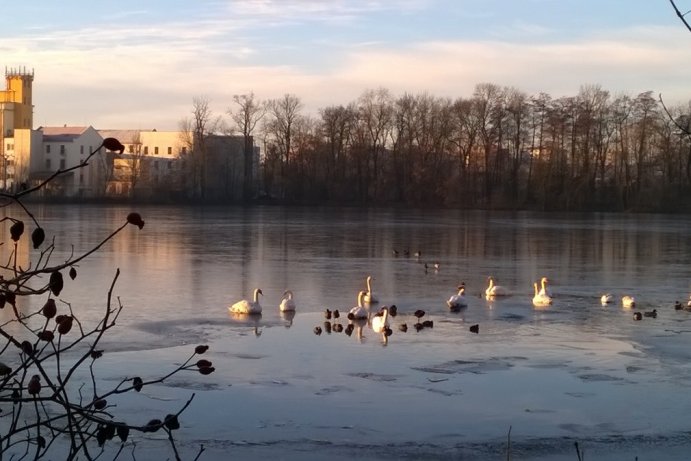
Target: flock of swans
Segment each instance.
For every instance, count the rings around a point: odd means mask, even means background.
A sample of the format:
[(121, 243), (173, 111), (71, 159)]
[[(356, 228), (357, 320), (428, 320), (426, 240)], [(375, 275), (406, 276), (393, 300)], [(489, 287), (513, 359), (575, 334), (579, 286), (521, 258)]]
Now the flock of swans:
[[(372, 284), (373, 278), (369, 275), (365, 281), (366, 289), (359, 292), (357, 296), (357, 305), (351, 308), (346, 316), (352, 323), (346, 327), (346, 333), (350, 335), (354, 328), (358, 327), (358, 335), (362, 336), (362, 327), (368, 322), (374, 332), (383, 334), (384, 339), (391, 334), (389, 317), (396, 317), (396, 305), (382, 307), (378, 312), (371, 314), (370, 307), (378, 303), (378, 297), (373, 293)], [(263, 294), (261, 289), (255, 288), (252, 300), (243, 299), (228, 307), (229, 312), (233, 314), (257, 315), (262, 313), (262, 307), (259, 301), (259, 296)], [(553, 296), (548, 286), (549, 281), (547, 277), (542, 277), (539, 282), (533, 282), (534, 294), (531, 302), (535, 308), (542, 308), (550, 306), (553, 301)], [(457, 293), (450, 296), (446, 303), (450, 311), (460, 311), (468, 306), (465, 283), (461, 282), (457, 289)], [(490, 276), (488, 280), (488, 285), (484, 292), (484, 297), (490, 301), (503, 297), (512, 296), (512, 291), (503, 286), (495, 284), (494, 278)], [(286, 290), (278, 307), (280, 313), (293, 313), (297, 310), (292, 290)], [(418, 331), (423, 328), (434, 326), (431, 320), (421, 322), (420, 318), (426, 314), (423, 310), (418, 310), (413, 314), (418, 320), (414, 326)], [(632, 309), (637, 305), (634, 296), (626, 295), (621, 298), (621, 306), (626, 309)], [(646, 312), (634, 312), (633, 320), (640, 320), (644, 317), (656, 317), (658, 312), (654, 309)], [(614, 303), (615, 299), (611, 293), (605, 293), (600, 298), (600, 302), (604, 306)], [(691, 295), (686, 306), (677, 301), (674, 307), (678, 310), (691, 310)], [(327, 319), (340, 317), (340, 311), (326, 309), (325, 315)], [(343, 328), (341, 324), (327, 325), (325, 321), (325, 327), (329, 333), (332, 327), (338, 331)], [(470, 326), (470, 332), (478, 333), (479, 325)], [(407, 328), (407, 324), (400, 324), (399, 330), (405, 332)], [(315, 327), (315, 334), (321, 334), (321, 327)], [(415, 253), (418, 258), (420, 253)]]

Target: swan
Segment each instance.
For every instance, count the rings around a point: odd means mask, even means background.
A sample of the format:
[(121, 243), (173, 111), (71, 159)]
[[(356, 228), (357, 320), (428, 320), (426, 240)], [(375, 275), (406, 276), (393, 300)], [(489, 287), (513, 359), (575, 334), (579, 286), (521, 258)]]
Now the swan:
[(388, 320), (389, 312), (389, 308), (384, 306), (381, 310), (381, 315), (377, 315), (372, 318), (371, 323), (372, 330), (377, 333), (387, 332), (386, 331), (389, 327)]
[(538, 285), (536, 281), (534, 284), (534, 290), (533, 305), (536, 307), (544, 307), (549, 306), (552, 302), (552, 298), (542, 290), (538, 290)]
[(467, 302), (465, 298), (465, 286), (458, 286), (458, 292), (456, 295), (452, 295), (447, 301), (448, 307), (453, 310), (467, 307)]
[(690, 294), (689, 300), (687, 304), (687, 307), (691, 308), (691, 296)]
[(354, 307), (349, 311), (348, 318), (351, 319), (368, 319), (368, 313), (367, 309), (363, 305), (363, 299), (366, 293), (364, 291), (360, 291), (358, 295), (358, 305)]
[(231, 313), (248, 314), (261, 314), (262, 308), (258, 300), (258, 296), (263, 294), (261, 289), (258, 288), (254, 290), (253, 301), (249, 301), (245, 299), (239, 301), (228, 307), (228, 308)]
[(613, 302), (614, 300), (614, 298), (612, 294), (606, 293), (607, 294), (603, 294), (600, 299), (602, 305), (604, 306)]
[(491, 299), (498, 296), (505, 296), (510, 295), (508, 291), (505, 287), (494, 284), (494, 279), (490, 275), (489, 279), (489, 283), (488, 287), (485, 291), (486, 298)]
[(548, 281), (547, 277), (542, 277), (541, 280), (541, 286), (540, 293), (548, 297), (551, 297), (552, 295), (551, 291), (547, 288), (547, 285)]
[(632, 296), (627, 295), (622, 297), (622, 306), (625, 308), (631, 308), (635, 306), (636, 305), (635, 298)]
[(372, 277), (368, 276), (366, 280), (367, 288), (367, 290), (363, 299), (363, 302), (367, 304), (373, 304), (378, 303), (378, 300), (372, 291), (371, 286)]
[(283, 295), (284, 296), (279, 306), (279, 310), (282, 312), (291, 311), (295, 311), (296, 307), (295, 303), (293, 299), (293, 292), (290, 290), (286, 290)]

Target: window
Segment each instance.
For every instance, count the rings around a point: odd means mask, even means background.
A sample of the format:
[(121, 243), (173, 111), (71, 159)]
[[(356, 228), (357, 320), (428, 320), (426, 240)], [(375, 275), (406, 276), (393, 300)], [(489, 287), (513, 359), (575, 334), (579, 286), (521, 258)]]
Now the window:
[(51, 170), (52, 168), (51, 163), (51, 159), (46, 159), (45, 164), (46, 166), (46, 170)]
[(60, 145), (60, 153), (61, 155), (65, 155), (65, 145)]
[(132, 144), (128, 145), (128, 151), (129, 153), (133, 153), (134, 151), (134, 146), (135, 145)]
[(145, 146), (144, 149), (144, 155), (148, 155), (148, 146)]
[(12, 151), (14, 148), (13, 144), (11, 143), (7, 143), (6, 150), (8, 151)]
[(80, 145), (80, 154), (82, 154), (83, 156), (84, 152), (84, 146), (82, 145)]
[(65, 169), (65, 159), (63, 158), (64, 159), (60, 159), (60, 169), (63, 170)]
[(183, 146), (181, 149), (181, 153), (182, 155), (186, 155), (187, 151), (186, 147)]
[(154, 155), (158, 155), (159, 153), (159, 147), (157, 146), (155, 147), (154, 148)]
[(47, 144), (46, 147), (46, 153), (49, 154), (50, 154), (51, 150), (51, 145)]
[(170, 156), (172, 156), (172, 147), (168, 147), (167, 150), (167, 154)]

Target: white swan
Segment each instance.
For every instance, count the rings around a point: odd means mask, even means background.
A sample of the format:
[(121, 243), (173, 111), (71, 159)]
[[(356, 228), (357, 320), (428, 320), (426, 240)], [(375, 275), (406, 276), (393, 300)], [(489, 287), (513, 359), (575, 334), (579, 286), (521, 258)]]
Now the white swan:
[(373, 294), (371, 286), (372, 277), (368, 276), (366, 280), (367, 290), (364, 295), (363, 302), (366, 304), (373, 304), (378, 303), (378, 300), (374, 294)]
[(540, 293), (548, 297), (551, 297), (552, 295), (551, 291), (547, 288), (547, 285), (548, 281), (547, 277), (542, 277), (541, 280), (541, 286)]
[(388, 327), (389, 329), (388, 319), (389, 311), (388, 307), (382, 307), (382, 314), (374, 316), (371, 321), (372, 330), (377, 333), (381, 333), (385, 332)]
[(284, 296), (279, 306), (279, 310), (282, 312), (291, 311), (295, 311), (296, 307), (295, 303), (293, 299), (293, 292), (290, 290), (286, 290), (283, 295)]
[(487, 299), (491, 299), (495, 297), (502, 296), (509, 296), (509, 291), (505, 287), (494, 284), (494, 279), (490, 275), (489, 279), (489, 283), (488, 287), (485, 291), (485, 295)]
[(354, 307), (349, 311), (348, 318), (352, 320), (353, 319), (368, 319), (368, 313), (367, 309), (363, 305), (363, 299), (365, 295), (365, 291), (360, 291), (358, 295), (358, 305)]
[(635, 298), (632, 296), (627, 295), (622, 297), (622, 306), (625, 308), (631, 308), (635, 307), (636, 301), (635, 303)]
[(606, 293), (607, 294), (603, 294), (600, 299), (602, 305), (604, 306), (613, 302), (614, 300), (614, 298), (612, 294)]
[(258, 296), (263, 292), (258, 288), (254, 290), (253, 301), (249, 301), (245, 299), (239, 301), (228, 307), (228, 308), (231, 313), (248, 314), (261, 314), (262, 308), (258, 300)]
[(465, 286), (458, 286), (458, 292), (456, 295), (452, 295), (447, 301), (448, 307), (453, 310), (467, 307), (467, 302), (465, 298)]
[(538, 285), (536, 281), (534, 284), (534, 296), (532, 302), (535, 307), (544, 307), (548, 306), (552, 304), (552, 298), (542, 290), (538, 290)]

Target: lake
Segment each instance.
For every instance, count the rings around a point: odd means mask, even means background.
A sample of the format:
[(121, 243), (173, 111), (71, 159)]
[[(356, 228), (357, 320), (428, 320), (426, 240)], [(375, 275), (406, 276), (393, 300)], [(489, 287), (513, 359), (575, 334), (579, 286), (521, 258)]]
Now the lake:
[[(132, 226), (78, 266), (76, 280), (67, 279), (61, 296), (86, 323), (101, 316), (116, 267), (122, 270), (114, 291), (126, 308), (105, 342), (106, 355), (96, 364), (106, 387), (127, 376), (154, 377), (186, 359), (195, 344), (209, 344), (216, 372), (208, 377), (188, 372), (118, 403), (115, 414), (144, 422), (179, 408), (194, 393), (192, 405), (183, 413), (178, 437), (184, 454), (192, 459), (199, 445), (206, 447), (201, 460), (248, 459), (266, 456), (279, 459), (505, 459), (510, 438), (512, 460), (576, 460), (575, 441), (590, 459), (633, 459), (635, 455), (674, 460), (691, 450), (687, 393), (691, 387), (691, 312), (674, 309), (674, 302), (688, 302), (691, 284), (691, 216), (608, 214), (559, 214), (262, 207), (246, 208), (144, 207), (137, 208), (147, 224), (142, 231)], [(132, 209), (119, 206), (36, 205), (32, 210), (57, 247), (52, 260), (61, 261), (98, 243), (122, 222)], [(360, 323), (349, 336), (333, 325), (348, 326), (347, 318), (325, 320), (324, 309), (348, 312), (369, 275), (380, 305), (397, 305), (398, 316), (389, 318), (393, 334), (387, 337)], [(255, 288), (263, 290), (261, 318), (228, 314), (228, 305), (251, 296)], [(549, 277), (554, 304), (546, 308), (532, 307), (533, 283), (543, 276)], [(482, 297), (490, 274), (513, 294), (490, 302)], [(445, 301), (464, 283), (469, 307), (451, 313)], [(277, 308), (286, 289), (293, 290), (298, 310), (294, 316), (281, 315)], [(156, 433), (136, 448), (141, 455), (165, 442)], [(421, 308), (434, 326), (416, 331), (414, 311)], [(25, 264), (37, 255), (24, 240), (18, 251)], [(658, 317), (634, 321), (633, 312), (657, 309)], [(619, 299), (624, 295), (635, 295), (637, 307), (624, 310)], [(600, 294), (613, 293), (616, 302), (602, 307)], [(1, 241), (10, 240), (5, 226)]]

